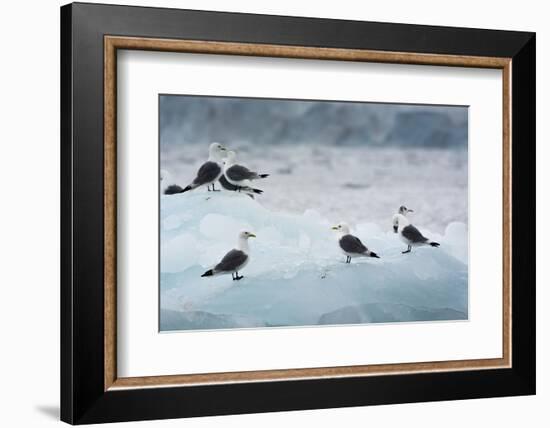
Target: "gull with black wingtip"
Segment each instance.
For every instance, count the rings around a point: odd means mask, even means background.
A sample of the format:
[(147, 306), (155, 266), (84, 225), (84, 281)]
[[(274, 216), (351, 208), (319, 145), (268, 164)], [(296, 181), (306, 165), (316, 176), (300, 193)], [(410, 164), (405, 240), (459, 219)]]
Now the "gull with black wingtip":
[(352, 258), (359, 257), (367, 257), (380, 258), (375, 252), (371, 251), (362, 243), (360, 239), (355, 236), (350, 234), (349, 226), (345, 223), (342, 222), (331, 228), (339, 232), (339, 238), (338, 242), (341, 250), (346, 256), (346, 263), (350, 263)]
[(237, 272), (243, 269), (249, 262), (249, 251), (248, 238), (256, 238), (256, 235), (247, 231), (243, 231), (239, 233), (237, 247), (229, 251), (215, 267), (205, 272), (201, 277), (208, 277), (232, 273), (232, 280), (239, 280), (244, 277)]
[(440, 244), (427, 238), (414, 226), (410, 222), (403, 214), (396, 214), (393, 218), (393, 225), (394, 233), (398, 233), (402, 241), (407, 244), (407, 250), (403, 251), (402, 254), (411, 253), (412, 247), (425, 246), (439, 247)]
[(234, 151), (229, 151), (224, 162), (224, 175), (228, 182), (240, 188), (247, 187), (251, 187), (252, 180), (262, 179), (268, 177), (270, 174), (260, 174), (250, 170), (244, 166), (236, 163), (236, 155)]
[(220, 191), (215, 188), (215, 184), (223, 173), (223, 165), (222, 163), (223, 155), (226, 151), (225, 147), (219, 143), (215, 142), (209, 146), (209, 157), (207, 161), (201, 165), (194, 180), (187, 186), (183, 188), (175, 184), (168, 186), (164, 193), (167, 194), (172, 194), (183, 193), (195, 189), (204, 185), (207, 185), (208, 191)]

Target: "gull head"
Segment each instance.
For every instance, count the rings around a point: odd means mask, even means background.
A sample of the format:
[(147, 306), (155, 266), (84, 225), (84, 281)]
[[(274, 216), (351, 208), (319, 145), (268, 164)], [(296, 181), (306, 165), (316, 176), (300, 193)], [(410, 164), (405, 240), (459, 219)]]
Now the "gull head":
[(257, 236), (253, 233), (248, 231), (241, 231), (239, 234), (239, 239), (247, 240), (249, 238), (254, 238)]
[(406, 214), (414, 212), (413, 210), (406, 207), (406, 206), (403, 205), (399, 207), (398, 214), (404, 215), (408, 215)]
[(344, 234), (348, 234), (350, 233), (350, 229), (348, 225), (346, 223), (342, 222), (341, 222), (335, 226), (332, 227), (332, 230), (338, 231), (339, 233)]
[(209, 148), (209, 153), (211, 157), (222, 158), (224, 153), (228, 150), (223, 146), (223, 145), (217, 142), (212, 142)]
[(410, 224), (407, 218), (402, 214), (395, 214), (392, 219), (393, 229), (394, 233), (398, 233), (399, 229), (401, 228), (401, 229), (409, 224)]

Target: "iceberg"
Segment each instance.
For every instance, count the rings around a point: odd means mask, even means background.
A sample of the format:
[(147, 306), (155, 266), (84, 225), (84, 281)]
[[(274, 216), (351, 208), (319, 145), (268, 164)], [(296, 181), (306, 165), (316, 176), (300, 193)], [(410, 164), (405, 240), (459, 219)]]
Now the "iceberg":
[[(442, 244), (439, 248), (415, 248), (411, 254), (401, 254), (405, 247), (391, 228), (391, 224), (359, 223), (351, 231), (382, 258), (355, 259), (348, 265), (337, 244), (337, 237), (330, 227), (340, 219), (327, 219), (311, 208), (300, 214), (270, 211), (259, 202), (237, 192), (207, 192), (205, 188), (182, 194), (161, 196), (160, 221), (161, 248), (160, 253), (160, 327), (162, 331), (170, 330), (247, 328), (417, 321), (463, 320), (468, 318), (468, 227), (461, 223), (449, 223), (442, 235), (422, 228), (423, 233)], [(238, 232), (243, 229), (254, 232), (258, 237), (250, 242), (250, 262), (241, 273), (245, 277), (239, 281), (232, 281), (230, 274), (202, 279), (201, 274), (217, 263), (227, 251), (235, 246)]]

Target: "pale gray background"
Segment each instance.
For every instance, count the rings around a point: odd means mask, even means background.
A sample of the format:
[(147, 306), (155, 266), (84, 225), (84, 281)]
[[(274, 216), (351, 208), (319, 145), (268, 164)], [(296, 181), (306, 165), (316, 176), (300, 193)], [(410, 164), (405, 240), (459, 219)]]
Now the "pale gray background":
[[(59, 6), (67, 1), (51, 0), (32, 0), (25, 2), (7, 2), (3, 8), (4, 23), (0, 28), (1, 39), (9, 41), (3, 45), (3, 56), (11, 60), (2, 70), (0, 106), (5, 119), (0, 130), (2, 152), (0, 173), (4, 203), (0, 214), (3, 245), (0, 252), (3, 261), (0, 282), (3, 286), (0, 307), (4, 351), (0, 357), (3, 385), (2, 423), (10, 427), (62, 427), (57, 419), (59, 396), (59, 84)], [(341, 0), (337, 2), (298, 2), (294, 0), (270, 0), (263, 2), (240, 0), (102, 0), (111, 3), (264, 13), (349, 19), (537, 31), (538, 121), (538, 239), (538, 346), (538, 396), (308, 411), (118, 424), (124, 428), (154, 427), (213, 428), (278, 428), (282, 426), (351, 427), (462, 428), (488, 424), (500, 428), (514, 428), (525, 425), (526, 419), (534, 427), (542, 427), (548, 419), (547, 407), (550, 400), (550, 312), (542, 307), (550, 298), (550, 269), (547, 244), (550, 240), (550, 229), (542, 227), (550, 210), (550, 194), (543, 184), (550, 183), (550, 145), (549, 116), (550, 76), (550, 30), (546, 3), (538, 1), (506, 2), (467, 0), (449, 4), (434, 0), (396, 0), (389, 2), (359, 2), (355, 0)], [(32, 387), (23, 380), (32, 378)]]

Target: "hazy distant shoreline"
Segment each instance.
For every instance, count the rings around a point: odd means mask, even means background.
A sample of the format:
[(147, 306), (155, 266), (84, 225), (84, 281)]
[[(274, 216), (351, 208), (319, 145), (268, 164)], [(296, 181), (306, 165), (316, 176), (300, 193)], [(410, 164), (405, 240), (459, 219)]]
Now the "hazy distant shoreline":
[(204, 144), (216, 141), (266, 145), (283, 145), (288, 143), (343, 146), (416, 147), (449, 148), (467, 147), (468, 135), (468, 108), (463, 106), (449, 106), (327, 101), (316, 101), (223, 97), (163, 95), (160, 99), (160, 131), (161, 143), (165, 147), (193, 142)]

